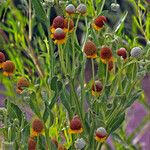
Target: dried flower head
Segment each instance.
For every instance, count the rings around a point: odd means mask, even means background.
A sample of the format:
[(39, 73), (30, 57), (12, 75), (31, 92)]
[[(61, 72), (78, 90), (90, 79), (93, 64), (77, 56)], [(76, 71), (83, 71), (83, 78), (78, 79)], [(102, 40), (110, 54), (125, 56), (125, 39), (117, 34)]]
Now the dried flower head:
[(72, 19), (66, 19), (65, 18), (64, 23), (65, 30), (67, 33), (69, 28), (69, 32), (72, 32), (74, 28), (74, 23)]
[(44, 126), (42, 121), (39, 119), (35, 119), (32, 124), (32, 131), (33, 129), (32, 134), (33, 138), (35, 136), (39, 136), (37, 135), (42, 134)]
[(103, 63), (106, 63), (111, 60), (113, 61), (113, 57), (111, 48), (110, 48), (106, 46), (104, 47), (102, 47), (100, 52), (100, 56)]
[(66, 33), (62, 30), (64, 29), (58, 28), (57, 28), (51, 36), (54, 40), (54, 43), (57, 44), (64, 44), (66, 41)]
[(115, 12), (119, 11), (120, 7), (121, 6), (117, 3), (112, 3), (111, 6), (111, 10)]
[(2, 65), (5, 60), (5, 56), (1, 51), (0, 54), (0, 70), (2, 67)]
[(82, 124), (80, 118), (79, 119), (78, 115), (74, 116), (73, 118), (70, 122), (70, 126), (69, 133), (75, 134), (80, 133), (83, 131)]
[(15, 64), (11, 61), (7, 60), (9, 61), (4, 62), (2, 66), (3, 70), (3, 75), (8, 76), (12, 76), (15, 70)]
[(66, 11), (67, 15), (73, 15), (74, 14), (76, 10), (74, 5), (72, 4), (70, 4), (66, 6)]
[(139, 47), (134, 47), (131, 51), (131, 56), (135, 58), (139, 58), (142, 54), (142, 49)]
[(75, 146), (76, 149), (80, 150), (84, 148), (86, 144), (86, 143), (83, 138), (78, 139), (80, 138), (78, 138), (75, 142), (74, 146)]
[(62, 16), (58, 16), (54, 18), (51, 28), (51, 32), (54, 33), (55, 29), (59, 28), (64, 29), (64, 18)]
[(80, 14), (85, 15), (87, 11), (86, 5), (84, 4), (79, 4), (77, 8), (77, 10)]
[(127, 52), (125, 48), (121, 48), (117, 50), (117, 55), (120, 56), (125, 60), (126, 60), (127, 56)]
[(98, 31), (102, 28), (103, 28), (104, 24), (108, 21), (107, 20), (105, 16), (98, 16), (94, 21), (92, 25), (94, 29)]
[(84, 49), (84, 53), (85, 53), (87, 58), (96, 58), (97, 56), (97, 48), (95, 44), (90, 40), (88, 40), (85, 44)]
[(29, 138), (28, 143), (28, 150), (36, 150), (36, 144), (37, 144), (35, 140), (33, 138)]
[(17, 93), (21, 94), (24, 88), (29, 87), (29, 81), (24, 77), (22, 77), (18, 80), (17, 85)]
[(106, 129), (102, 127), (100, 127), (96, 130), (95, 135), (95, 139), (99, 142), (103, 143), (107, 138), (108, 135)]
[(92, 84), (92, 95), (95, 96), (99, 96), (103, 88), (103, 86), (101, 82), (99, 81), (94, 81), (96, 82)]

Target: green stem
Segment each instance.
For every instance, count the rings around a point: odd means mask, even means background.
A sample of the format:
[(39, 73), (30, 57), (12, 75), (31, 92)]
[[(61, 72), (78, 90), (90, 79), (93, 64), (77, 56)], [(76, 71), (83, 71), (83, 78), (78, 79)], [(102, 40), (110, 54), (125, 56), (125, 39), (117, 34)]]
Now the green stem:
[(51, 147), (49, 139), (50, 139), (49, 136), (49, 130), (45, 125), (45, 133), (46, 141), (48, 148), (48, 150), (51, 150)]
[(102, 146), (102, 143), (98, 143), (96, 150), (100, 150)]

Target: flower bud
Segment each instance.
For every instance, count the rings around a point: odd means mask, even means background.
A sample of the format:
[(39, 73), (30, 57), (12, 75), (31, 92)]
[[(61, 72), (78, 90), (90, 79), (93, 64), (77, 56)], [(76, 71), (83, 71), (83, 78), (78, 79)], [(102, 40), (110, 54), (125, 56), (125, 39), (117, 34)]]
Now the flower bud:
[(111, 10), (115, 12), (116, 12), (120, 9), (120, 5), (116, 3), (112, 3), (111, 6)]
[(133, 49), (132, 47), (131, 53), (130, 53), (132, 57), (137, 58), (139, 58), (142, 54), (142, 49), (139, 47), (134, 47)]
[(76, 149), (79, 149), (80, 150), (84, 148), (86, 144), (86, 143), (83, 138), (78, 139), (76, 140), (74, 145)]
[[(64, 22), (64, 26), (67, 31), (67, 33), (69, 28), (69, 32), (72, 32), (74, 27), (74, 23), (72, 19), (68, 20), (69, 19), (65, 19)], [(69, 26), (70, 27), (68, 27), (68, 26)]]
[(118, 48), (117, 55), (120, 56), (124, 59), (128, 58), (127, 57), (127, 52), (125, 48), (120, 48), (119, 50)]
[(101, 82), (99, 81), (94, 81), (96, 82), (92, 84), (92, 95), (95, 96), (99, 96), (103, 88), (103, 86)]
[(71, 15), (75, 13), (75, 8), (73, 4), (68, 4), (70, 5), (66, 6), (66, 13), (69, 15)]
[(83, 15), (86, 14), (87, 9), (85, 4), (79, 4), (77, 8), (77, 11)]

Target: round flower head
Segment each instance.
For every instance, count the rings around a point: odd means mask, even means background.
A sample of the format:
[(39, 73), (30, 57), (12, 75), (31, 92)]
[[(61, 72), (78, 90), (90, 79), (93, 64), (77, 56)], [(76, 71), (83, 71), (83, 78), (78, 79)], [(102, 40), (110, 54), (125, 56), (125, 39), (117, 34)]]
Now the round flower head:
[[(72, 32), (74, 28), (74, 23), (72, 19), (68, 20), (69, 19), (65, 19), (64, 21), (64, 25), (66, 32), (67, 30), (67, 33), (69, 28), (69, 32)], [(68, 26), (69, 26), (70, 27), (68, 27)]]
[(60, 144), (59, 143), (57, 150), (67, 150), (64, 145)]
[(70, 5), (67, 5), (65, 10), (66, 10), (67, 15), (73, 15), (74, 14), (76, 10), (73, 4), (68, 4)]
[(36, 144), (37, 144), (35, 140), (31, 138), (29, 138), (28, 143), (28, 150), (36, 150)]
[(125, 48), (121, 48), (117, 50), (117, 55), (120, 56), (125, 60), (126, 60), (127, 56), (127, 52)]
[(2, 65), (5, 60), (5, 56), (1, 51), (0, 54), (0, 70), (2, 67)]
[(54, 18), (51, 28), (51, 32), (54, 33), (55, 29), (59, 28), (64, 29), (64, 18), (60, 16), (58, 16)]
[(108, 61), (113, 60), (112, 50), (108, 47), (104, 46), (106, 47), (102, 47), (100, 52), (100, 56), (103, 63), (107, 63)]
[(83, 15), (85, 15), (87, 11), (86, 5), (84, 4), (79, 4), (77, 8), (77, 11)]
[(86, 143), (83, 138), (78, 139), (76, 140), (74, 145), (76, 149), (79, 149), (80, 150), (84, 148), (86, 144)]
[(108, 71), (111, 71), (112, 70), (114, 65), (113, 66), (113, 61), (111, 60), (109, 61), (108, 62)]
[(107, 131), (104, 129), (106, 128), (100, 127), (96, 130), (95, 135), (95, 139), (99, 142), (103, 143), (107, 138)]
[(111, 10), (115, 12), (116, 12), (120, 9), (120, 5), (116, 3), (112, 3), (111, 6)]
[(104, 16), (98, 16), (94, 21), (92, 25), (95, 30), (99, 31), (104, 25), (107, 21), (106, 17)]
[(72, 120), (70, 122), (70, 126), (69, 133), (75, 134), (82, 133), (83, 130), (81, 121), (79, 117), (78, 116), (77, 114), (76, 116), (74, 116)]
[(94, 81), (96, 82), (92, 84), (92, 95), (95, 96), (99, 96), (103, 88), (103, 86), (101, 82), (99, 81)]
[(139, 47), (134, 47), (131, 51), (131, 56), (135, 58), (139, 58), (142, 54), (142, 49)]
[(15, 70), (15, 64), (11, 61), (7, 60), (9, 61), (4, 62), (2, 66), (3, 70), (3, 75), (8, 76), (12, 76)]
[(42, 121), (39, 119), (35, 119), (32, 124), (32, 131), (33, 129), (32, 134), (33, 138), (35, 136), (39, 136), (37, 135), (42, 134), (44, 126)]
[(20, 94), (22, 93), (23, 89), (23, 88), (28, 87), (29, 87), (29, 81), (24, 77), (22, 77), (18, 80), (17, 85), (17, 93)]
[(97, 56), (97, 48), (95, 44), (90, 40), (88, 40), (85, 44), (84, 49), (84, 53), (85, 53), (87, 58), (96, 58)]
[(57, 44), (64, 44), (66, 41), (66, 34), (61, 28), (57, 28), (51, 36), (54, 40), (54, 43)]

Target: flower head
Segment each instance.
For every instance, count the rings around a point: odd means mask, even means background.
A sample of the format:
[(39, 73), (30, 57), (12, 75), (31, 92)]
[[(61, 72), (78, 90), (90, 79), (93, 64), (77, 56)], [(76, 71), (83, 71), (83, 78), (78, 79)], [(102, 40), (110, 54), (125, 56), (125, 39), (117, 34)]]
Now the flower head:
[(24, 77), (22, 77), (18, 80), (17, 85), (17, 93), (20, 94), (22, 93), (23, 89), (23, 88), (28, 87), (29, 87), (29, 81)]
[(95, 30), (99, 31), (104, 25), (107, 21), (106, 17), (104, 16), (98, 16), (94, 21), (92, 25)]
[(117, 55), (120, 56), (125, 60), (126, 60), (127, 56), (127, 52), (125, 48), (121, 48), (117, 50)]
[(83, 138), (78, 139), (76, 140), (74, 145), (76, 149), (79, 149), (80, 150), (84, 148), (86, 144), (86, 143)]
[(131, 52), (131, 56), (135, 58), (139, 58), (142, 54), (142, 49), (139, 47), (135, 47), (133, 48), (132, 48)]
[(99, 142), (103, 143), (107, 138), (108, 135), (106, 129), (102, 127), (100, 127), (96, 130), (95, 135), (95, 139)]
[(54, 18), (51, 28), (51, 32), (54, 33), (55, 29), (59, 28), (64, 29), (64, 18), (60, 16), (58, 16)]
[(70, 33), (71, 32), (72, 32), (74, 28), (74, 23), (72, 19), (65, 19), (64, 22), (64, 26), (66, 31), (68, 32), (68, 28)]
[(28, 150), (36, 150), (36, 144), (37, 144), (35, 140), (33, 138), (29, 138), (28, 143)]
[(74, 14), (76, 10), (74, 5), (72, 4), (70, 4), (66, 6), (66, 11), (67, 15), (73, 15)]
[(2, 67), (3, 62), (4, 64), (5, 59), (5, 55), (1, 52), (0, 53), (0, 70)]
[(88, 40), (85, 44), (84, 49), (84, 53), (85, 53), (87, 58), (96, 58), (97, 56), (97, 48), (95, 44), (90, 40)]
[(92, 84), (92, 95), (95, 96), (99, 96), (103, 88), (103, 86), (101, 82), (99, 81), (94, 81), (96, 82)]
[(84, 4), (79, 4), (77, 8), (77, 10), (80, 14), (85, 15), (87, 11), (86, 5)]
[(84, 132), (83, 131), (82, 124), (80, 119), (77, 114), (76, 116), (74, 116), (72, 120), (70, 122), (70, 126), (69, 133), (76, 134)]
[(113, 57), (111, 48), (107, 47), (107, 46), (103, 47), (102, 47), (100, 52), (100, 56), (103, 63), (107, 63), (108, 61), (113, 60)]
[(61, 28), (57, 28), (51, 36), (54, 40), (54, 43), (57, 44), (64, 44), (66, 41), (66, 34)]
[(44, 126), (42, 121), (39, 119), (35, 119), (32, 124), (32, 131), (33, 129), (32, 134), (33, 138), (35, 136), (39, 136), (37, 135), (42, 134)]
[(4, 62), (2, 66), (3, 71), (3, 75), (8, 76), (12, 76), (15, 70), (15, 64), (11, 61), (7, 60), (9, 61)]
[(109, 61), (108, 62), (108, 71), (111, 71), (113, 69), (114, 65), (112, 60), (111, 60)]

